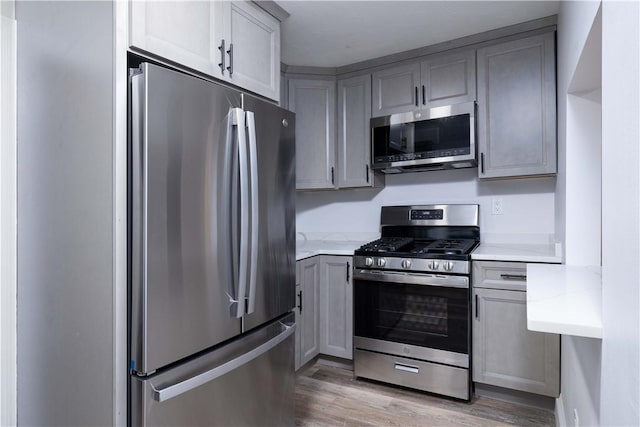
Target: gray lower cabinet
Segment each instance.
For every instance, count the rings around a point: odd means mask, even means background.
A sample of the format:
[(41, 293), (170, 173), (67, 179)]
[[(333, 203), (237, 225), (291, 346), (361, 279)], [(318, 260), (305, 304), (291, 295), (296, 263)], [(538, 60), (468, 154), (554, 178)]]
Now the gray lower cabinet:
[(288, 79), (288, 109), (296, 113), (296, 189), (322, 189), (335, 188), (335, 115), (336, 84), (334, 80)]
[(321, 256), (320, 301), (320, 353), (341, 358), (352, 360), (353, 356), (353, 296), (352, 273), (352, 256)]
[(497, 178), (555, 174), (557, 170), (556, 151), (556, 86), (555, 63), (555, 33), (542, 34), (480, 48), (477, 54), (478, 128), (479, 178)]
[(319, 338), (319, 317), (320, 313), (319, 309), (320, 293), (320, 258), (316, 256), (296, 262), (296, 291), (297, 305), (295, 311), (297, 328), (296, 332), (295, 365), (296, 370), (314, 358), (318, 354), (320, 349)]
[(560, 335), (529, 331), (527, 327), (526, 306), (526, 263), (473, 261), (473, 293), (474, 303), (472, 332), (473, 352), (473, 381), (481, 383), (548, 396), (557, 397), (559, 393), (560, 369)]
[(431, 55), (426, 57), (421, 61), (396, 66), (374, 72), (372, 76), (372, 116), (376, 117), (459, 103), (475, 101), (476, 97), (476, 83), (475, 50), (470, 49), (452, 53)]

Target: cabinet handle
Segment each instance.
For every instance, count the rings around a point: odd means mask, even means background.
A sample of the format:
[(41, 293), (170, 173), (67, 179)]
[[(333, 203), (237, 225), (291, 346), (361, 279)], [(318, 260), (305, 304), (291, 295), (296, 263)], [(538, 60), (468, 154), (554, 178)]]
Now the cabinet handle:
[(350, 264), (351, 263), (347, 262), (346, 281), (348, 285), (350, 278)]
[(419, 105), (419, 103), (418, 88), (416, 85), (415, 90), (415, 106), (418, 107)]
[(369, 183), (369, 165), (365, 165), (366, 167), (366, 182)]
[(509, 280), (526, 281), (527, 277), (526, 275), (510, 274), (501, 274), (500, 277), (504, 280)]
[(299, 313), (302, 313), (302, 291), (299, 291), (298, 295), (299, 303), (298, 307), (299, 311)]
[(476, 309), (475, 316), (477, 320), (479, 317), (479, 309), (478, 300), (478, 296), (476, 293), (475, 298), (475, 305)]
[(481, 153), (480, 156), (481, 169), (481, 173), (484, 174), (484, 153)]
[(222, 75), (224, 75), (225, 69), (225, 44), (225, 40), (223, 39), (222, 38), (220, 46), (218, 46), (221, 56), (221, 62), (217, 65), (220, 67)]
[(227, 52), (229, 55), (229, 65), (227, 68), (227, 69), (229, 72), (229, 76), (231, 77), (233, 73), (233, 43), (230, 43), (229, 46), (229, 50), (227, 50)]
[(422, 101), (423, 105), (426, 105), (426, 89), (425, 85), (422, 85)]
[(331, 170), (331, 182), (333, 186), (335, 184), (334, 175), (334, 167), (332, 167)]

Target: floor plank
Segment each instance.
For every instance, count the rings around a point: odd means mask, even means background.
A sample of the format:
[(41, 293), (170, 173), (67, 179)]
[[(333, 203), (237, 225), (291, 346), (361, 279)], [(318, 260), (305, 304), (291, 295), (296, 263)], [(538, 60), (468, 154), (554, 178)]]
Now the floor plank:
[(380, 383), (353, 378), (353, 371), (317, 363), (297, 374), (295, 398), (297, 426), (428, 426), (458, 427), (521, 426), (526, 427), (555, 426), (554, 414), (550, 411), (483, 397), (476, 397), (469, 403), (457, 401), (407, 389), (395, 387)]

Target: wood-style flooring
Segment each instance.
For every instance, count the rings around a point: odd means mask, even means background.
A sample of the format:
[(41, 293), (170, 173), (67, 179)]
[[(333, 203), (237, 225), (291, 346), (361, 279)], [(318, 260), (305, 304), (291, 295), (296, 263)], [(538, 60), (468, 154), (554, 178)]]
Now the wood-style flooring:
[(317, 363), (297, 374), (295, 400), (297, 426), (482, 426), (555, 426), (554, 415), (551, 411), (492, 399), (485, 397), (476, 397), (469, 403), (462, 402), (370, 381), (353, 379), (353, 371)]

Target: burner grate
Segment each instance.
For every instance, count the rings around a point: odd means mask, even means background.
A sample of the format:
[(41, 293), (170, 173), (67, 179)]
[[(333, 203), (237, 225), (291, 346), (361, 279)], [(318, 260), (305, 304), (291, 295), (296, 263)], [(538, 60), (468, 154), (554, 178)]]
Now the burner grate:
[(410, 245), (413, 243), (413, 239), (408, 237), (384, 237), (366, 244), (361, 247), (361, 250), (367, 251), (378, 252), (397, 252)]

